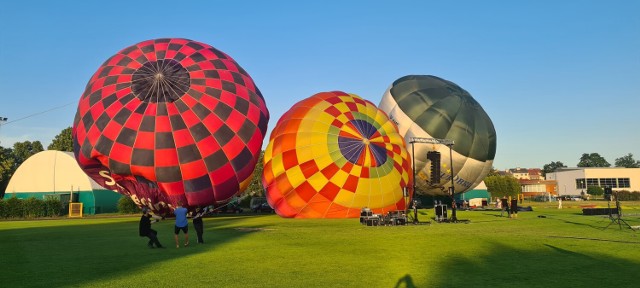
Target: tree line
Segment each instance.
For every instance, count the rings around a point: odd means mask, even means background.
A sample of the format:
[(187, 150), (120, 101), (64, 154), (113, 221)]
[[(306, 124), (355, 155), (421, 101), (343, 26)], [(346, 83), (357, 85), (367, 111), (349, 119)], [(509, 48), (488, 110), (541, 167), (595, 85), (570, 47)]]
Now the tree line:
[[(0, 198), (4, 197), (4, 193), (10, 179), (13, 175), (18, 167), (32, 155), (45, 150), (40, 141), (26, 141), (15, 143), (12, 148), (5, 148), (0, 145)], [(514, 197), (521, 193), (521, 187), (517, 180), (512, 177), (499, 175), (495, 169), (494, 168), (484, 180), (488, 190), (494, 197), (505, 197), (510, 196)], [(72, 127), (64, 128), (54, 139), (47, 149), (50, 150), (73, 152), (72, 131)], [(263, 166), (262, 162), (264, 151), (262, 151), (256, 165), (252, 181), (250, 183), (246, 193), (255, 193), (255, 196), (264, 196), (264, 192), (261, 181), (261, 177)], [(606, 159), (597, 153), (583, 153), (578, 162), (576, 167), (610, 167), (611, 165)], [(636, 168), (640, 168), (640, 161), (634, 159), (633, 153), (631, 153), (615, 159), (615, 167)], [(554, 172), (558, 169), (568, 167), (560, 161), (554, 161), (544, 165), (541, 172), (544, 177), (548, 173)]]
[[(500, 175), (495, 169), (492, 169), (488, 176), (484, 179), (488, 192), (495, 197), (505, 197), (510, 196), (514, 197), (521, 193), (521, 187), (517, 179), (511, 176)], [(603, 157), (597, 153), (583, 153), (578, 162), (576, 167), (611, 167), (611, 164)], [(628, 168), (640, 168), (640, 160), (635, 160), (632, 153), (628, 153), (628, 154), (615, 159), (615, 167)], [(566, 168), (567, 166), (560, 161), (552, 161), (552, 162), (544, 165), (541, 171), (542, 176), (546, 177), (546, 174), (554, 172), (561, 168)], [(602, 188), (598, 187), (589, 187), (587, 193), (591, 195), (602, 195), (603, 193)], [(639, 194), (637, 193), (631, 193), (630, 195)], [(636, 196), (629, 196), (629, 198), (633, 198)]]
[[(577, 162), (577, 167), (611, 167), (611, 165), (605, 158), (601, 156), (597, 153), (583, 153), (578, 163)], [(635, 160), (632, 153), (628, 153), (628, 154), (616, 159), (614, 163), (616, 165), (613, 167), (628, 168), (640, 168), (640, 160)], [(553, 162), (544, 165), (542, 170), (542, 174), (544, 177), (548, 173), (556, 172), (555, 171), (560, 168), (566, 168), (567, 166), (560, 161), (551, 161)]]

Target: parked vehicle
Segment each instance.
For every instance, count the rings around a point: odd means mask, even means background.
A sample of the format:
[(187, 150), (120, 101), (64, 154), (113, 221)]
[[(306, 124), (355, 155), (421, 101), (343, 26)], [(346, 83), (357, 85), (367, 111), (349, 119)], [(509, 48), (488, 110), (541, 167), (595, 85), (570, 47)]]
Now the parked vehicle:
[(255, 197), (251, 199), (250, 205), (250, 209), (255, 213), (261, 212), (264, 213), (273, 213), (274, 209), (269, 205), (266, 199), (266, 197)]
[(582, 196), (578, 195), (562, 195), (564, 196), (559, 196), (558, 199), (560, 199), (564, 201), (582, 201), (584, 200)]
[(218, 209), (216, 210), (218, 214), (219, 213), (233, 213), (237, 214), (242, 213), (244, 212), (243, 208), (237, 203), (229, 203), (229, 204), (222, 206)]

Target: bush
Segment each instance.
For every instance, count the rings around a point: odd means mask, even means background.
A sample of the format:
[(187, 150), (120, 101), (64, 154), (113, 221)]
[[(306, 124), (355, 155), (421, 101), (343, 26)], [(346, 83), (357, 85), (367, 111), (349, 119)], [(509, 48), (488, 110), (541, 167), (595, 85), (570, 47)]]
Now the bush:
[(619, 201), (639, 201), (640, 199), (640, 192), (634, 191), (633, 192), (625, 190), (621, 190), (616, 193)]
[(44, 201), (44, 209), (43, 216), (50, 217), (61, 216), (63, 215), (65, 210), (64, 206), (60, 200), (60, 199), (53, 198), (49, 198), (45, 200)]
[(0, 198), (0, 218), (7, 218), (7, 203), (4, 199)]
[(24, 217), (29, 218), (35, 218), (44, 216), (44, 208), (45, 208), (43, 200), (35, 198), (36, 197), (31, 197), (24, 200), (23, 201), (23, 208), (24, 214), (23, 212)]
[(49, 217), (62, 216), (65, 210), (62, 202), (58, 199), (54, 199), (50, 198), (43, 200), (33, 197), (26, 199), (19, 199), (15, 197), (7, 199), (0, 199), (0, 218), (28, 218)]
[(141, 211), (140, 210), (133, 200), (130, 197), (126, 196), (122, 196), (118, 201), (118, 212), (125, 214), (131, 214), (138, 213)]
[(6, 218), (24, 218), (23, 200), (19, 199), (15, 197), (12, 197), (6, 200)]

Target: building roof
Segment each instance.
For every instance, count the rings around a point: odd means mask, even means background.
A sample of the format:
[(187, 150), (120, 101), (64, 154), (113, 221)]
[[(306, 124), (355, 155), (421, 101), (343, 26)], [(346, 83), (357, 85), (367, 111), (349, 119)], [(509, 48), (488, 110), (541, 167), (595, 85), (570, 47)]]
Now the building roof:
[(541, 173), (541, 169), (537, 168), (530, 168), (532, 169), (528, 169), (528, 173), (531, 175), (540, 175)]
[(21, 192), (63, 192), (76, 191), (109, 190), (98, 184), (86, 175), (76, 162), (73, 153), (53, 150), (46, 150), (33, 155), (20, 165), (10, 180), (5, 191), (6, 193)]
[(508, 169), (508, 172), (513, 174), (514, 173), (529, 173), (529, 170), (525, 168), (510, 168), (512, 169)]
[(580, 170), (614, 170), (619, 169), (632, 170), (636, 169), (636, 170), (640, 171), (640, 168), (636, 168), (616, 167), (559, 167), (561, 168), (557, 168), (554, 172), (562, 172)]

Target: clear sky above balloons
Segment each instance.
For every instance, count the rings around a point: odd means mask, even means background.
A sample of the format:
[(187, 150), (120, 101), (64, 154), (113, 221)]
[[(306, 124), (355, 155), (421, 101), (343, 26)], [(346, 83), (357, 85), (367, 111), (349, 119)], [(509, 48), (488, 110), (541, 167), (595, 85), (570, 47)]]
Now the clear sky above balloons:
[(377, 104), (392, 81), (409, 74), (431, 74), (454, 82), (469, 92), (483, 107), (494, 123), (498, 139), (494, 168), (540, 167), (552, 161), (560, 161), (569, 166), (576, 166), (582, 153), (598, 153), (611, 163), (630, 152), (640, 158), (640, 1), (333, 1), (24, 1), (5, 2), (0, 9), (0, 115), (9, 119), (0, 128), (0, 146), (8, 147), (19, 141), (41, 141), (46, 147), (61, 130), (72, 125), (78, 101), (90, 77), (107, 58), (124, 48), (144, 40), (163, 37), (182, 37), (210, 44), (233, 57), (253, 78), (265, 97), (271, 116), (270, 131), (282, 114), (295, 103), (318, 92), (338, 90), (356, 94)]

